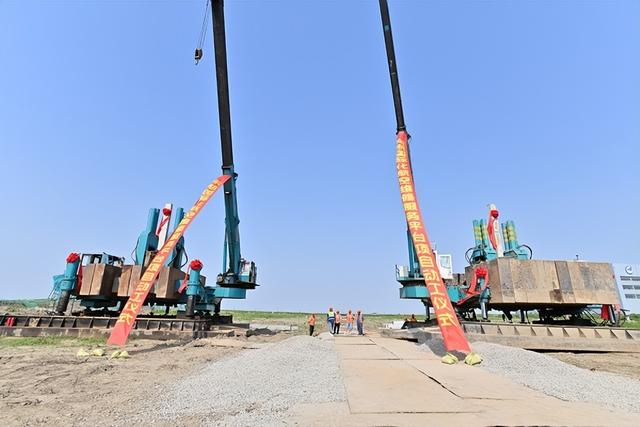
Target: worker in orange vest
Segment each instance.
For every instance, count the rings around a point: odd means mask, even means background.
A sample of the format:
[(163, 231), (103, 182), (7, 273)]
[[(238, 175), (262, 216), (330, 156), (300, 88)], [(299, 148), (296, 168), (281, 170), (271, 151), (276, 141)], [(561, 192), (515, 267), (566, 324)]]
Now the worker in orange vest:
[(348, 310), (347, 317), (346, 315), (347, 327), (347, 334), (351, 334), (353, 330), (353, 326), (354, 316), (352, 312), (352, 310)]
[(333, 330), (334, 335), (339, 333), (341, 321), (341, 315), (339, 310), (336, 310), (335, 314), (335, 318), (334, 331)]
[(313, 336), (313, 334), (316, 322), (316, 318), (315, 314), (311, 314), (308, 319), (307, 322), (309, 326), (309, 335), (312, 336)]

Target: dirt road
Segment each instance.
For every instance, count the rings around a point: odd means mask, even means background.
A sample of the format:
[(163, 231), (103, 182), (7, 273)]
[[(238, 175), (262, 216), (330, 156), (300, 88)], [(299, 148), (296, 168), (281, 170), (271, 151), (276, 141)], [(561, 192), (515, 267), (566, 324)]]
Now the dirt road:
[(238, 352), (257, 343), (282, 339), (287, 336), (257, 337), (217, 340), (201, 340), (187, 344), (140, 340), (132, 341), (129, 349), (130, 359), (110, 359), (106, 356), (100, 357), (75, 357), (80, 345), (51, 346), (5, 347), (0, 349), (0, 426), (15, 426), (62, 425), (68, 426), (105, 425), (126, 425), (126, 420), (145, 405), (145, 399), (156, 399), (158, 391), (179, 378), (183, 378), (207, 363)]

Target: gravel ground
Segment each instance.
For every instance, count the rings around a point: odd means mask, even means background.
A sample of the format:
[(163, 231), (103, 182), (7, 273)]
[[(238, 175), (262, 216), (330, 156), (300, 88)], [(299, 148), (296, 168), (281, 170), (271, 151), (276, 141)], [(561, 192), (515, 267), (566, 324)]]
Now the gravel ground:
[[(474, 342), (471, 347), (483, 357), (483, 362), (478, 366), (486, 370), (506, 377), (528, 387), (563, 400), (596, 403), (612, 409), (620, 409), (633, 412), (640, 412), (640, 381), (619, 375), (603, 372), (596, 372), (581, 368), (565, 363), (547, 355), (518, 348), (483, 342)], [(444, 350), (442, 340), (431, 340), (420, 346), (423, 350), (430, 351), (436, 354), (442, 354)]]
[(248, 350), (228, 358), (213, 362), (191, 376), (181, 380), (160, 394), (168, 397), (141, 417), (147, 422), (158, 421), (163, 424), (169, 420), (191, 424), (225, 426), (246, 426), (250, 425), (269, 426), (285, 424), (288, 409), (298, 404), (331, 402), (347, 400), (339, 370), (337, 354), (332, 343), (305, 336), (295, 336), (276, 343), (268, 344), (256, 350)]

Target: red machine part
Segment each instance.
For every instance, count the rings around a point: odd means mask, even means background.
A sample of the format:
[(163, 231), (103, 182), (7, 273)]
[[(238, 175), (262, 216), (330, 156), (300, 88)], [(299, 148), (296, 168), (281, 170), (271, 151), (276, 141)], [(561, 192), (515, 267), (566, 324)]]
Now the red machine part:
[[(488, 280), (489, 276), (488, 273), (488, 269), (484, 267), (479, 267), (474, 269), (471, 283), (465, 291), (466, 296), (456, 303), (459, 304), (463, 303), (472, 297), (478, 295), (484, 291), (488, 285)], [(484, 278), (484, 284), (480, 289), (476, 289), (479, 278)]]
[(77, 276), (78, 278), (77, 282), (76, 291), (78, 294), (80, 291), (82, 286), (83, 272), (83, 268), (82, 264), (79, 264)]
[(66, 259), (67, 264), (68, 263), (72, 263), (77, 262), (80, 258), (79, 254), (74, 252), (71, 252)]
[(487, 228), (487, 233), (489, 237), (492, 246), (494, 250), (497, 249), (497, 242), (494, 233), (494, 224), (496, 220), (499, 216), (499, 212), (497, 209), (493, 209), (490, 211), (490, 215)]
[(203, 264), (200, 260), (196, 259), (192, 261), (191, 261), (181, 285), (178, 290), (178, 293), (183, 293), (187, 286), (187, 284), (189, 277), (189, 272), (190, 270), (199, 271), (203, 268)]
[(196, 259), (192, 261), (191, 262), (189, 268), (193, 270), (199, 271), (203, 268), (203, 264), (200, 260)]
[[(76, 288), (76, 292), (79, 293), (82, 285), (83, 271), (82, 263), (80, 263), (78, 267), (77, 276), (78, 278)], [(80, 257), (79, 253), (71, 252), (66, 259), (67, 264), (68, 263), (72, 263), (80, 261)]]
[[(471, 278), (471, 284), (465, 290), (465, 297), (458, 301), (456, 304), (460, 305), (467, 301), (468, 299), (481, 294), (489, 285), (489, 271), (484, 267), (479, 267), (473, 270), (473, 275)], [(484, 284), (481, 289), (476, 290), (478, 283), (478, 279), (484, 278)]]
[(157, 229), (156, 234), (157, 235), (159, 235), (161, 230), (164, 226), (169, 220), (171, 213), (172, 212), (170, 208), (164, 208), (163, 207), (162, 212), (164, 216), (163, 220), (160, 223)]

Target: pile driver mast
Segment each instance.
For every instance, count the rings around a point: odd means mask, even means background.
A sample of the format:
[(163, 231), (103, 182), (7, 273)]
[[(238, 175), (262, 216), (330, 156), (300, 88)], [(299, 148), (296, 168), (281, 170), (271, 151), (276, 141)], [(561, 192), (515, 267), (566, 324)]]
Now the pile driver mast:
[(415, 293), (409, 298), (420, 298), (425, 305), (428, 313), (428, 306), (433, 305), (438, 325), (442, 334), (445, 346), (448, 351), (454, 350), (467, 352), (471, 351), (450, 300), (444, 290), (442, 275), (439, 270), (435, 253), (433, 252), (418, 200), (409, 151), (409, 137), (404, 122), (396, 64), (388, 5), (386, 0), (379, 0), (386, 49), (397, 123), (396, 142), (396, 164), (399, 188), (408, 231), (409, 254), (411, 266), (410, 277), (411, 281), (406, 283), (398, 277), (403, 287), (400, 291), (401, 297), (406, 296), (405, 290), (409, 289)]
[(389, 70), (395, 111), (397, 126), (397, 132), (406, 131), (403, 112), (399, 81), (398, 77), (394, 45), (391, 27), (390, 17), (388, 7), (387, 0), (379, 0), (383, 29), (386, 50)]
[(223, 261), (223, 271), (218, 277), (216, 282), (222, 289), (216, 294), (225, 294), (224, 297), (231, 298), (243, 298), (246, 289), (255, 289), (257, 271), (255, 263), (244, 260), (241, 256), (236, 183), (237, 175), (234, 169), (232, 142), (226, 45), (224, 14), (224, 0), (211, 0), (214, 46), (220, 133), (222, 154), (222, 174), (232, 176), (224, 185), (225, 211), (225, 239)]
[[(406, 131), (397, 68), (394, 45), (389, 12), (387, 0), (379, 0), (388, 65), (392, 90), (397, 127), (397, 132)], [(407, 234), (409, 258), (408, 272), (397, 271), (397, 278), (402, 284), (421, 285), (425, 282), (420, 271), (419, 262), (409, 228), (407, 223)]]

